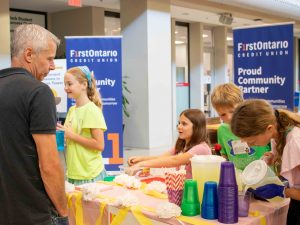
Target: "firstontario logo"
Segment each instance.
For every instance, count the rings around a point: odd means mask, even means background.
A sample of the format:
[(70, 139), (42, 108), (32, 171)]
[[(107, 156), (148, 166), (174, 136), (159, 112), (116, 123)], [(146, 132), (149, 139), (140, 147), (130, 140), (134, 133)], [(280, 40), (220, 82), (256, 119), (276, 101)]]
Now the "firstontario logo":
[(289, 43), (286, 39), (281, 41), (262, 41), (252, 42), (248, 43), (238, 42), (237, 47), (237, 57), (240, 58), (250, 57), (269, 56), (275, 56), (288, 55), (289, 53)]
[(114, 63), (118, 62), (118, 51), (116, 50), (96, 50), (92, 49), (86, 50), (77, 50), (71, 49), (69, 53), (70, 57), (69, 61), (70, 63), (74, 63), (83, 62), (83, 63), (88, 62), (99, 62), (97, 63), (105, 62), (105, 63), (109, 62)]

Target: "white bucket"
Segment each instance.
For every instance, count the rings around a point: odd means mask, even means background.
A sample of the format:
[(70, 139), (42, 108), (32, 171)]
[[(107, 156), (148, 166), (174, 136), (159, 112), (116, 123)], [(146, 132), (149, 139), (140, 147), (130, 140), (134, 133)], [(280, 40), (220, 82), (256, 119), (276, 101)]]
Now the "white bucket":
[(243, 176), (241, 176), (243, 184), (245, 185), (247, 190), (250, 187), (254, 189), (261, 186), (268, 184), (274, 184), (283, 185), (279, 178), (277, 177), (270, 167), (266, 164), (264, 160), (256, 160), (252, 162), (243, 170), (242, 175)]
[(192, 175), (193, 179), (197, 181), (198, 188), (198, 192), (200, 203), (202, 202), (203, 193), (204, 189), (204, 183), (207, 181), (214, 181), (219, 182), (220, 168), (221, 162), (227, 161), (226, 160), (226, 159), (220, 156), (214, 155), (197, 155), (191, 158)]

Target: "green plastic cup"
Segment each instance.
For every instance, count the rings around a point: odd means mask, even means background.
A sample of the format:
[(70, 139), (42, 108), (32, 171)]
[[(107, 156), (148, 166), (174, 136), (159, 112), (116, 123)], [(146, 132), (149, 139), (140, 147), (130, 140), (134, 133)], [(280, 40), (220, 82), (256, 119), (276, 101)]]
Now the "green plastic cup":
[(115, 178), (115, 176), (106, 176), (104, 179), (104, 181), (112, 182)]
[(200, 214), (200, 204), (199, 200), (198, 195), (197, 181), (195, 180), (190, 179), (186, 179), (184, 185), (184, 189), (182, 201), (181, 205), (182, 215), (187, 216), (195, 216)]

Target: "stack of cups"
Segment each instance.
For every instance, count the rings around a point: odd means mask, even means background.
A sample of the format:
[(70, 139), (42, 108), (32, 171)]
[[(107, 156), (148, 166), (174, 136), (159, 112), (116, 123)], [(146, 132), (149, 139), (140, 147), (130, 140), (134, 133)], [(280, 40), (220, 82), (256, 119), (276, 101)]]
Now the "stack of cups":
[(210, 219), (213, 220), (218, 218), (218, 198), (217, 187), (217, 183), (213, 181), (206, 181), (204, 185), (204, 190), (202, 203), (201, 208), (201, 214), (202, 218), (206, 219)]
[(235, 171), (234, 164), (231, 162), (222, 162), (221, 164), (220, 177), (218, 191), (218, 221), (222, 223), (228, 224), (237, 223), (238, 221), (238, 188), (235, 175)]
[(200, 204), (198, 194), (197, 181), (191, 179), (187, 179), (184, 183), (184, 191), (181, 205), (182, 215), (187, 216), (195, 216), (200, 214)]
[(166, 172), (165, 175), (165, 184), (166, 182), (168, 196), (169, 202), (173, 203), (179, 206), (181, 205), (182, 196), (184, 187), (184, 183), (186, 175), (186, 171), (184, 170), (180, 170), (178, 171)]

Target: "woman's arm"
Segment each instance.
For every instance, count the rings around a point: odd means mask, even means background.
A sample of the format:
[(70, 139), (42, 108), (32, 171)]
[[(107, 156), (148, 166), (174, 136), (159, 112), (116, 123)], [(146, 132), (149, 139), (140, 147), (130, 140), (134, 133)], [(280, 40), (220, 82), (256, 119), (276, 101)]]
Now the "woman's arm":
[(145, 167), (152, 168), (171, 167), (176, 167), (190, 163), (190, 159), (193, 155), (187, 152), (186, 153), (175, 155), (163, 155), (154, 159), (151, 159), (139, 162), (132, 166), (127, 170), (127, 172), (129, 175), (133, 175), (135, 174), (141, 169)]
[(72, 133), (72, 134), (66, 137), (69, 138), (69, 139), (85, 147), (85, 148), (89, 148), (94, 150), (103, 151), (104, 149), (104, 133), (102, 129), (98, 128), (89, 129), (91, 130), (92, 137), (90, 138), (84, 137), (80, 135), (73, 132)]
[(168, 151), (162, 154), (163, 155), (155, 156), (133, 156), (129, 158), (127, 162), (129, 166), (131, 166), (143, 161), (154, 160), (161, 157), (170, 156), (174, 154), (171, 154), (171, 151)]
[(138, 163), (134, 166), (143, 167), (157, 168), (164, 167), (175, 167), (188, 164), (189, 162), (190, 164), (190, 159), (193, 155), (187, 152), (186, 153), (174, 155), (163, 155), (163, 157), (158, 157), (154, 159), (146, 160)]
[(160, 156), (132, 156), (131, 158), (130, 156), (127, 162), (129, 166), (131, 166), (143, 161), (148, 160), (155, 159), (159, 157)]
[[(285, 196), (300, 201), (300, 189), (298, 188), (286, 188), (285, 191)], [(296, 170), (296, 174), (299, 174), (300, 177), (300, 165), (299, 165), (295, 168), (293, 169)]]
[(300, 189), (296, 188), (286, 188), (285, 191), (285, 196), (296, 200), (300, 201)]

